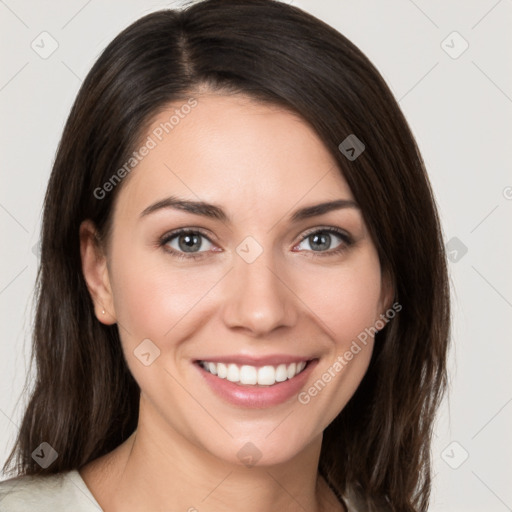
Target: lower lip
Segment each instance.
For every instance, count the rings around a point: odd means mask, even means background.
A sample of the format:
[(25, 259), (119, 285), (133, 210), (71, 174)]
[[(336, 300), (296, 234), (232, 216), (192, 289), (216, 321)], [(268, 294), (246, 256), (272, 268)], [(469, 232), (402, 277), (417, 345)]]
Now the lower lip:
[(285, 402), (297, 394), (304, 385), (319, 360), (316, 359), (309, 362), (303, 371), (291, 379), (265, 387), (241, 385), (218, 377), (205, 370), (197, 363), (193, 364), (196, 366), (207, 383), (216, 394), (233, 405), (250, 408), (264, 408), (277, 405)]

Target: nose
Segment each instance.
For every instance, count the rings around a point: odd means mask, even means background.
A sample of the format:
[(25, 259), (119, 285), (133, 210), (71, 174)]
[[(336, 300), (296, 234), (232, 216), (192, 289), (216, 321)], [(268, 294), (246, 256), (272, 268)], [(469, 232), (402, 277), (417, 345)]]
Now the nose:
[(281, 327), (291, 327), (296, 323), (298, 315), (297, 306), (297, 298), (293, 292), (293, 287), (282, 268), (277, 268), (272, 259), (271, 251), (264, 251), (255, 261), (248, 263), (236, 254), (233, 268), (224, 284), (226, 298), (223, 309), (223, 319), (228, 328), (244, 330), (252, 337), (261, 337)]

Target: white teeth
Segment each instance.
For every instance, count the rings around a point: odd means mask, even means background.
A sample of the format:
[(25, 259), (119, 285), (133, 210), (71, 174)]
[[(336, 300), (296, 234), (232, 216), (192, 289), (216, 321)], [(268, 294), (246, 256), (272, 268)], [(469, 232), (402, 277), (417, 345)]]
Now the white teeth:
[(239, 383), (243, 385), (251, 385), (268, 386), (291, 379), (303, 371), (306, 365), (306, 360), (299, 363), (281, 364), (274, 366), (268, 365), (260, 367), (245, 365), (239, 366), (233, 363), (227, 364), (202, 361), (200, 363), (205, 370), (218, 377), (235, 383)]
[(264, 366), (258, 369), (258, 385), (270, 385), (274, 384), (276, 380), (275, 375), (276, 371), (274, 367), (270, 366)]
[[(227, 374), (227, 367), (223, 363), (219, 363), (215, 366), (217, 366), (217, 374), (219, 378), (226, 378)], [(209, 364), (208, 362), (208, 368), (209, 366), (210, 362)], [(216, 363), (211, 363), (214, 364)]]
[(227, 370), (227, 374), (226, 379), (232, 382), (238, 382), (240, 379), (240, 371), (238, 367), (234, 364), (229, 364)]
[(287, 372), (287, 368), (285, 364), (280, 364), (277, 368), (275, 378), (277, 382), (282, 382), (286, 380), (287, 380), (288, 376)]
[(240, 381), (244, 384), (248, 384), (253, 385), (257, 383), (258, 377), (258, 373), (255, 367), (247, 365), (243, 365), (240, 370)]

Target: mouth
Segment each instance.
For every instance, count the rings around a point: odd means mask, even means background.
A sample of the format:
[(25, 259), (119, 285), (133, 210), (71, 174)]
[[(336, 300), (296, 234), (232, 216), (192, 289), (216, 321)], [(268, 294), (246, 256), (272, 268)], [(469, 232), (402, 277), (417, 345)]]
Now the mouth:
[(249, 408), (266, 408), (290, 402), (306, 384), (319, 360), (318, 358), (308, 359), (297, 357), (276, 356), (258, 359), (234, 356), (227, 359), (214, 358), (207, 358), (193, 361), (205, 384), (221, 400), (238, 407)]
[(305, 360), (286, 364), (255, 366), (251, 365), (206, 361), (196, 361), (204, 370), (217, 377), (244, 386), (271, 386), (292, 379), (304, 371), (306, 367), (312, 360)]

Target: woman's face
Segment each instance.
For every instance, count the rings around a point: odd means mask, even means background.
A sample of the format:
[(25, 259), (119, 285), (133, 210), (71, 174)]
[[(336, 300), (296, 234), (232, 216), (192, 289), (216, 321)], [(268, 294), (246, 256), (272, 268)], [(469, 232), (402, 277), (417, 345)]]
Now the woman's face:
[[(378, 256), (353, 195), (321, 140), (303, 120), (283, 109), (263, 105), (241, 96), (206, 95), (197, 97), (197, 106), (188, 109), (177, 103), (158, 115), (142, 141), (150, 149), (139, 152), (140, 161), (126, 179), (116, 201), (104, 283), (94, 291), (99, 319), (107, 323), (117, 321), (127, 363), (142, 392), (141, 422), (156, 424), (174, 438), (179, 437), (218, 458), (237, 463), (277, 464), (291, 459), (316, 440), (353, 395), (368, 366), (374, 342), (365, 329), (374, 326), (389, 305), (390, 290), (383, 286)], [(311, 207), (339, 200), (337, 208)], [(178, 122), (168, 123), (177, 108), (181, 114)]]

